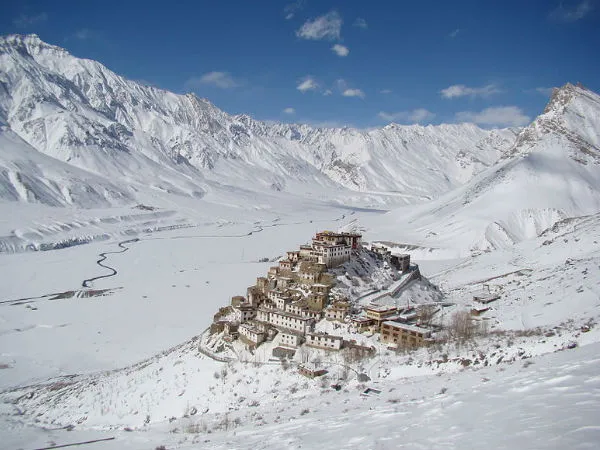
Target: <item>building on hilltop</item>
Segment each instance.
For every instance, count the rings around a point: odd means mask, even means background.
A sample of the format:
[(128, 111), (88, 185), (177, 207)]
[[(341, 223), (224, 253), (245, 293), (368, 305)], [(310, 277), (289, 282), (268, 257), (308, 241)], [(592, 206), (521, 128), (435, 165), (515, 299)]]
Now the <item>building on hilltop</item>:
[(350, 310), (350, 306), (349, 303), (342, 301), (338, 301), (325, 310), (325, 315), (326, 319), (330, 321), (335, 321), (344, 322), (344, 321)]
[(269, 280), (265, 277), (257, 277), (256, 286), (257, 289), (263, 293), (267, 294), (266, 293), (269, 287)]
[(300, 259), (300, 251), (288, 251), (286, 252), (287, 256), (287, 259), (293, 263), (297, 263)]
[(409, 272), (410, 266), (410, 254), (402, 254), (398, 255), (390, 255), (390, 262), (392, 266), (403, 273)]
[(327, 231), (328, 230), (316, 233), (315, 239), (319, 241), (324, 242), (330, 244), (344, 244), (351, 247), (351, 249), (358, 249), (361, 243), (362, 235), (358, 233), (337, 232)]
[(343, 340), (342, 336), (336, 336), (325, 333), (306, 333), (306, 345), (312, 347), (325, 349), (330, 350), (339, 350), (342, 348)]
[(311, 378), (315, 378), (327, 374), (327, 370), (320, 368), (316, 364), (312, 363), (304, 363), (298, 366), (298, 373), (306, 377)]
[(373, 243), (371, 246), (371, 251), (379, 258), (385, 260), (389, 260), (391, 257), (391, 251), (386, 247), (384, 245)]
[(243, 323), (256, 317), (257, 312), (256, 308), (251, 305), (247, 303), (243, 303), (236, 307), (233, 307), (234, 319), (236, 321), (239, 323)]
[(371, 305), (364, 308), (365, 313), (367, 318), (372, 319), (378, 326), (385, 320), (392, 316), (396, 315), (398, 308), (394, 305)]
[(372, 319), (363, 315), (354, 316), (350, 317), (350, 323), (354, 329), (358, 332), (372, 331), (375, 326), (375, 321)]
[(319, 241), (313, 240), (313, 249), (319, 263), (325, 264), (329, 268), (334, 268), (350, 260), (351, 258), (352, 250), (351, 246), (344, 244), (329, 244)]
[(328, 295), (323, 293), (310, 293), (307, 298), (307, 302), (308, 306), (311, 310), (318, 311), (322, 311), (326, 307), (328, 300)]
[(246, 303), (246, 298), (242, 296), (233, 296), (231, 299), (231, 303), (232, 307), (237, 308), (239, 308), (239, 306), (245, 303)]
[(279, 269), (282, 271), (291, 271), (295, 265), (293, 262), (287, 259), (284, 259), (279, 261)]
[(381, 324), (381, 333), (380, 340), (385, 343), (394, 344), (400, 347), (409, 348), (413, 348), (425, 345), (431, 336), (431, 330), (407, 324), (389, 321), (386, 321)]
[(299, 332), (304, 334), (312, 330), (314, 323), (314, 319), (276, 309), (269, 309), (264, 307), (264, 305), (257, 310), (257, 320), (268, 323), (278, 328), (283, 328)]
[(252, 324), (248, 323), (243, 323), (238, 328), (239, 338), (250, 347), (254, 348), (256, 347), (266, 340), (267, 334), (256, 327)]
[(295, 332), (286, 330), (279, 333), (279, 345), (285, 347), (298, 348), (304, 341), (304, 335), (300, 333)]
[(254, 307), (257, 307), (265, 301), (267, 297), (263, 291), (257, 286), (251, 286), (247, 288), (247, 299), (249, 304)]

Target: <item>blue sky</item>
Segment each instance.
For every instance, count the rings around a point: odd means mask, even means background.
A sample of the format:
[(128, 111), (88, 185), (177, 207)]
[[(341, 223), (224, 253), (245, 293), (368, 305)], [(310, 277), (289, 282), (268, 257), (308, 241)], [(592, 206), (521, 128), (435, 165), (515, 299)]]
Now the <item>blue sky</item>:
[(61, 46), (77, 56), (98, 60), (119, 74), (179, 93), (195, 92), (229, 113), (246, 113), (262, 120), (280, 120), (325, 125), (382, 126), (389, 122), (426, 124), (471, 121), (485, 127), (523, 125), (543, 110), (551, 87), (578, 81), (596, 92), (600, 91), (600, 0), (442, 1), (363, 1), (344, 0), (250, 1), (109, 1), (21, 1), (3, 5), (0, 33), (37, 33), (44, 41)]

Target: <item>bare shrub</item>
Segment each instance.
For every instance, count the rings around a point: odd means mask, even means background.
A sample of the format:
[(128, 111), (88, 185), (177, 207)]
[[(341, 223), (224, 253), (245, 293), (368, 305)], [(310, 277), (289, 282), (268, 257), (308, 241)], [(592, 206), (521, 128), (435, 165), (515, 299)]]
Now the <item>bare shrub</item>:
[(437, 311), (436, 305), (432, 304), (426, 304), (420, 306), (417, 312), (417, 318), (418, 322), (423, 326), (428, 327), (430, 326), (434, 316)]
[(329, 383), (329, 379), (327, 376), (324, 376), (320, 377), (320, 387), (324, 389), (328, 387)]
[(458, 342), (463, 342), (473, 338), (477, 327), (468, 311), (462, 310), (453, 313), (448, 324), (446, 331), (449, 337), (450, 338)]

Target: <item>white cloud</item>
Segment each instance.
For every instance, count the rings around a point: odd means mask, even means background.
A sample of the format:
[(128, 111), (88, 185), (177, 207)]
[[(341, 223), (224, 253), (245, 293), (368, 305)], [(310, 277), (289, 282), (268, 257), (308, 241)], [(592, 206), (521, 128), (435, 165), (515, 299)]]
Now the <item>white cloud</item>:
[(347, 89), (342, 92), (342, 96), (349, 97), (354, 97), (365, 98), (365, 95), (363, 91), (359, 89)]
[(290, 107), (283, 109), (283, 113), (291, 115), (295, 114), (295, 109), (291, 107)]
[(447, 35), (451, 38), (456, 38), (460, 32), (461, 30), (457, 28)]
[(29, 15), (23, 14), (13, 20), (13, 24), (17, 27), (22, 28), (26, 28), (39, 23), (44, 22), (48, 19), (48, 15), (44, 12), (34, 15)]
[(566, 22), (574, 22), (579, 20), (583, 18), (592, 11), (594, 6), (590, 0), (584, 0), (579, 3), (573, 7), (569, 8), (564, 6), (562, 2), (559, 7), (550, 12), (549, 17), (551, 19)]
[(313, 90), (317, 90), (319, 86), (319, 85), (314, 78), (310, 76), (305, 76), (302, 80), (298, 86), (297, 85), (297, 90), (301, 91), (302, 93)]
[(381, 94), (388, 94), (392, 93), (392, 90), (388, 89), (383, 89), (378, 92)]
[(323, 92), (323, 96), (328, 96), (332, 95), (332, 91), (329, 89), (328, 89)]
[(87, 40), (93, 37), (93, 33), (90, 29), (84, 28), (85, 29), (81, 29), (74, 33), (74, 37), (80, 40)]
[(349, 53), (349, 49), (345, 46), (338, 44), (334, 44), (331, 48), (332, 51), (338, 55), (338, 56), (343, 57), (347, 56)]
[(304, 8), (305, 2), (304, 0), (297, 0), (297, 1), (289, 4), (284, 7), (284, 9), (285, 19), (288, 20), (292, 19), (298, 11)]
[(456, 85), (452, 85), (447, 88), (440, 91), (442, 97), (448, 99), (449, 99), (467, 96), (474, 97), (480, 96), (485, 97), (501, 92), (501, 91), (496, 85), (492, 84), (477, 88), (470, 87), (460, 84)]
[(367, 29), (368, 27), (368, 25), (365, 19), (359, 17), (354, 21), (353, 26), (363, 29)]
[(335, 40), (339, 40), (341, 35), (341, 28), (343, 21), (339, 14), (335, 10), (328, 13), (313, 20), (306, 21), (296, 33), (297, 36), (303, 39), (314, 40), (320, 40), (324, 39)]
[(551, 95), (554, 88), (552, 87), (539, 87), (535, 88), (535, 91), (541, 94), (549, 97)]
[(504, 106), (500, 107), (493, 107), (487, 108), (479, 112), (470, 111), (458, 112), (455, 117), (458, 122), (471, 122), (482, 125), (497, 126), (524, 126), (530, 122), (530, 117), (524, 114), (524, 113), (518, 106)]
[(435, 117), (435, 113), (431, 112), (426, 109), (422, 108), (418, 108), (411, 111), (402, 111), (394, 113), (387, 113), (382, 111), (377, 115), (382, 119), (386, 121), (393, 122), (423, 123), (428, 123)]
[(232, 77), (230, 73), (226, 72), (215, 71), (204, 74), (200, 77), (193, 77), (186, 81), (185, 85), (189, 88), (196, 88), (202, 85), (211, 85), (223, 89), (229, 89), (234, 88), (240, 86), (240, 82), (239, 82)]

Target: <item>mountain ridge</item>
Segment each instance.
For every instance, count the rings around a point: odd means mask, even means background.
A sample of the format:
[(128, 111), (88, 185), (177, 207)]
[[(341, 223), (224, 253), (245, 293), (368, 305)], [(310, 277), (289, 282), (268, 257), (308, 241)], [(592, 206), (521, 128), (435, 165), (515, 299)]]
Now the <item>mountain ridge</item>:
[(462, 256), (504, 248), (541, 235), (547, 229), (565, 219), (596, 214), (600, 209), (600, 96), (582, 87), (567, 84), (554, 93), (545, 111), (519, 133), (513, 146), (498, 163), (483, 171), (463, 185), (431, 202), (410, 209), (402, 208), (391, 213), (396, 219), (393, 225), (415, 230), (411, 242), (417, 243), (426, 241), (439, 247), (455, 249)]
[(493, 164), (511, 145), (516, 133), (516, 129), (484, 130), (472, 124), (458, 124), (422, 127), (391, 124), (375, 130), (316, 128), (307, 125), (260, 122), (244, 114), (230, 115), (220, 110), (209, 101), (192, 94), (179, 95), (120, 77), (96, 61), (77, 58), (65, 50), (43, 42), (36, 35), (0, 37), (0, 118), (27, 143), (40, 152), (100, 176), (119, 177), (142, 186), (148, 183), (144, 172), (155, 174), (163, 169), (170, 173), (169, 179), (156, 183), (155, 188), (183, 195), (192, 195), (191, 191), (207, 193), (215, 185), (253, 186), (257, 190), (272, 190), (320, 196), (323, 190), (335, 197), (357, 193), (380, 196), (373, 201), (385, 203), (391, 193), (397, 203), (400, 192), (404, 203), (412, 203), (431, 198), (460, 185), (485, 168)]

